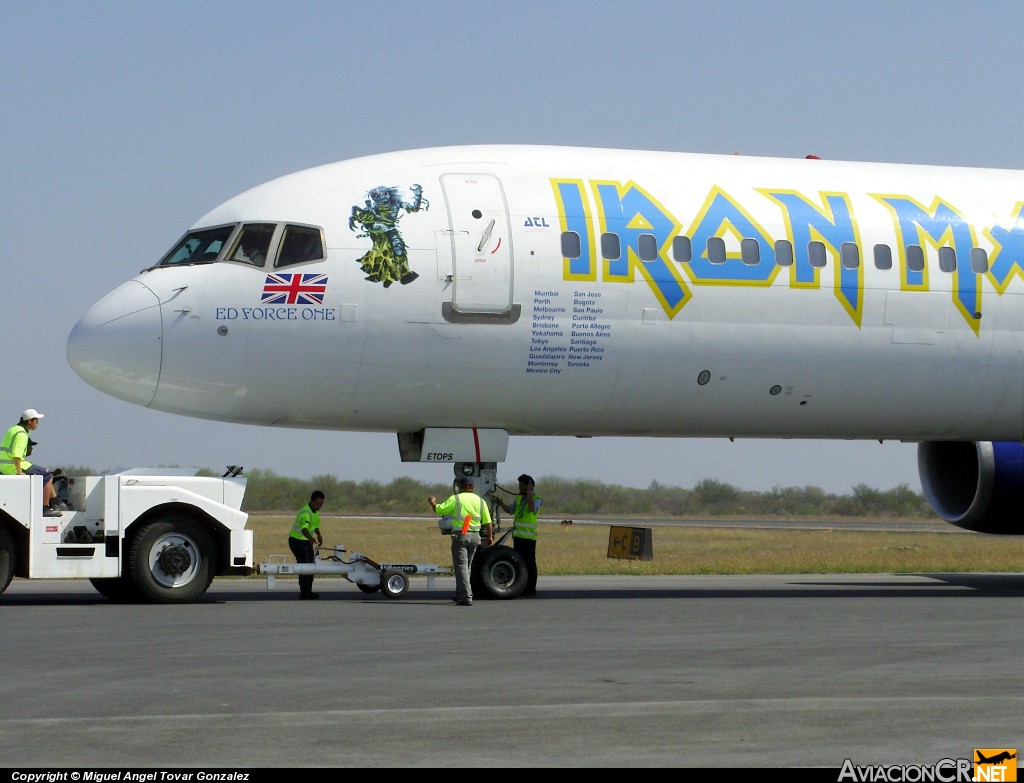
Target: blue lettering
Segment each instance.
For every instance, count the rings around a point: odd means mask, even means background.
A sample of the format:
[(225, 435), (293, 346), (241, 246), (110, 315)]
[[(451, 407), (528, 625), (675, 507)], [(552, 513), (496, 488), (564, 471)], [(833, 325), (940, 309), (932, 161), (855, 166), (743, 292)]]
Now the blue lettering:
[[(634, 283), (638, 270), (670, 319), (693, 297), (688, 284), (772, 286), (783, 267), (776, 261), (776, 243), (747, 210), (722, 189), (713, 185), (684, 236), (681, 224), (660, 202), (635, 182), (551, 180), (562, 230), (578, 235), (580, 251), (576, 258), (562, 257), (564, 281), (598, 281), (598, 236), (606, 232), (619, 237), (623, 251), (617, 258), (603, 259), (599, 278), (606, 283)], [(948, 269), (940, 288), (950, 285), (953, 302), (975, 334), (980, 334), (983, 275), (1002, 295), (1013, 280), (1024, 280), (1024, 201), (1017, 201), (1007, 221), (995, 223), (983, 232), (993, 246), (986, 268), (974, 254), (982, 253), (973, 227), (956, 207), (937, 196), (927, 205), (901, 194), (866, 194), (891, 211), (902, 289), (908, 291), (929, 291), (929, 266)], [(789, 266), (789, 287), (819, 289), (825, 284), (820, 271), (831, 267), (832, 291), (855, 325), (861, 326), (864, 307), (864, 275), (870, 250), (863, 244), (849, 194), (820, 191), (813, 197), (790, 190), (756, 189), (780, 208), (793, 261)], [(574, 322), (593, 321), (605, 311), (596, 304), (601, 291), (575, 291), (572, 309), (557, 307), (559, 313), (571, 312)], [(558, 292), (535, 290), (534, 321), (554, 318), (537, 313), (557, 310), (545, 306)], [(688, 236), (690, 241), (678, 263), (670, 252), (677, 238)], [(926, 260), (922, 268), (909, 268), (908, 248)], [(528, 216), (524, 225), (549, 227), (544, 216)], [(598, 336), (606, 336), (607, 325), (586, 323)], [(713, 251), (726, 253), (711, 263), (709, 242)], [(217, 318), (231, 317), (221, 307)]]
[(1024, 279), (1024, 202), (1018, 202), (1015, 208), (1018, 212), (1007, 228), (998, 223), (984, 233), (993, 243), (995, 248), (990, 259), (989, 275), (1000, 294), (1004, 293), (1010, 281), (1015, 276)]
[(301, 311), (303, 320), (335, 320), (335, 308), (312, 308), (308, 307)]
[[(626, 253), (617, 260), (604, 260), (604, 277), (605, 281), (632, 282), (637, 268), (646, 280), (671, 319), (692, 297), (676, 266), (667, 261), (664, 252), (672, 237), (681, 230), (680, 224), (649, 195), (633, 182), (621, 187), (618, 183), (593, 182), (593, 186), (600, 211), (601, 230), (618, 234), (623, 240)], [(657, 256), (650, 260), (641, 260), (640, 244), (642, 235), (654, 236), (657, 249)]]
[(581, 245), (580, 257), (573, 259), (563, 258), (563, 279), (568, 280), (596, 280), (596, 268), (593, 252), (592, 224), (589, 208), (589, 203), (583, 194), (584, 186), (582, 180), (552, 180), (555, 196), (559, 211), (562, 231), (571, 231), (579, 234)]
[[(694, 221), (695, 227), (692, 231), (691, 242), (695, 255), (687, 268), (694, 283), (713, 283), (732, 282), (738, 284), (769, 285), (778, 271), (774, 254), (774, 242), (763, 232), (750, 215), (723, 191), (715, 186)], [(724, 238), (728, 236), (738, 238), (753, 238), (759, 242), (761, 256), (760, 263), (752, 265), (743, 262), (739, 252), (729, 252), (724, 263), (711, 263), (707, 251), (708, 240), (715, 237)]]
[(819, 288), (819, 267), (811, 267), (808, 247), (811, 241), (821, 241), (832, 256), (835, 294), (856, 324), (860, 325), (863, 308), (863, 262), (855, 268), (845, 268), (841, 262), (841, 248), (844, 243), (852, 243), (862, 247), (853, 218), (848, 196), (840, 193), (820, 193), (822, 204), (820, 208), (802, 195), (793, 191), (760, 191), (779, 204), (783, 211), (788, 236), (794, 251), (794, 263), (791, 269), (790, 286)]
[[(981, 305), (980, 274), (973, 272), (969, 259), (970, 250), (975, 244), (972, 228), (962, 215), (938, 197), (933, 200), (931, 208), (927, 208), (913, 199), (903, 196), (872, 195), (892, 211), (897, 228), (898, 250), (901, 262), (903, 288), (907, 290), (929, 290), (927, 257), (930, 246), (935, 254), (941, 246), (952, 246), (959, 260), (954, 273), (954, 303), (976, 334), (980, 327)], [(910, 270), (907, 264), (906, 251), (907, 245), (919, 245), (925, 254), (926, 261), (923, 270)]]

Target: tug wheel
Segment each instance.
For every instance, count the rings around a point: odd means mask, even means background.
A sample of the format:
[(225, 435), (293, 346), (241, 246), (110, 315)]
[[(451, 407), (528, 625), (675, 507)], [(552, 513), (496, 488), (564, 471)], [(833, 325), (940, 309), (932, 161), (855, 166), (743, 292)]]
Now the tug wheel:
[(381, 576), (380, 589), (384, 596), (390, 599), (396, 599), (407, 593), (409, 586), (409, 579), (407, 574), (398, 570), (387, 570)]
[(17, 551), (14, 540), (4, 525), (0, 522), (0, 593), (4, 592), (10, 583), (17, 569), (18, 564), (17, 559)]
[(214, 576), (214, 546), (209, 534), (204, 528), (192, 520), (179, 514), (169, 514), (147, 524), (133, 537), (128, 560), (128, 571), (142, 600), (154, 603), (188, 603), (196, 601), (206, 592)]

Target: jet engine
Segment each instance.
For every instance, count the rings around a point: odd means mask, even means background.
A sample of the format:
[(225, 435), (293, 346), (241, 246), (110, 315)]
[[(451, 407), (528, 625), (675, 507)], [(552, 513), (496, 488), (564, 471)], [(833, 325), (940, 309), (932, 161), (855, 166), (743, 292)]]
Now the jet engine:
[(1024, 444), (1017, 442), (996, 442), (932, 441), (920, 443), (918, 449), (919, 474), (926, 499), (942, 518), (959, 527), (977, 532), (995, 534), (1024, 534), (1022, 510), (1024, 506)]

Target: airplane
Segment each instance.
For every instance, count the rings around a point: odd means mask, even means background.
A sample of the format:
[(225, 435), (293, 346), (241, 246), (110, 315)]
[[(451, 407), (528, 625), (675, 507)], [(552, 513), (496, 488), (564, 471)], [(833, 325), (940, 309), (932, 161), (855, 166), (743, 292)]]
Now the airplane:
[(844, 439), (916, 441), (922, 487), (935, 512), (955, 526), (988, 534), (1020, 534), (1024, 475), (1024, 172), (1016, 170), (546, 146), (495, 145), (419, 149), (379, 154), (311, 168), (254, 187), (203, 215), (164, 255), (90, 308), (67, 337), (67, 359), (80, 378), (109, 395), (156, 410), (205, 419), (275, 427), (395, 432), (402, 461), (453, 463), (456, 470), (492, 479), (512, 436), (536, 435)]
[(990, 758), (985, 757), (980, 751), (976, 751), (977, 759), (976, 763), (983, 764), (989, 764), (998, 765), (1006, 761), (1016, 758), (1016, 753), (1010, 753), (1007, 751), (1003, 751)]

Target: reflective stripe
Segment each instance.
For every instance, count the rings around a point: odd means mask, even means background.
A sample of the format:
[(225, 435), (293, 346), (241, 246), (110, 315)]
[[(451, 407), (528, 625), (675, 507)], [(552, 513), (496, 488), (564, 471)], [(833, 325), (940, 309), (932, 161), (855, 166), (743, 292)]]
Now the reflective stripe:
[[(481, 523), (481, 513), (478, 505), (477, 513), (473, 514), (471, 510), (467, 509), (465, 516), (462, 511), (462, 494), (468, 494), (480, 501), (481, 499), (474, 493), (461, 493), (456, 495), (455, 501), (456, 505), (455, 515), (455, 519), (462, 522), (460, 530), (461, 534), (471, 533), (480, 531)], [(466, 505), (472, 505), (471, 502)]]
[[(537, 514), (529, 508), (523, 496), (519, 494), (516, 498), (513, 509), (514, 513), (513, 538), (519, 538), (537, 541)], [(539, 498), (534, 496), (534, 500), (538, 505), (543, 501)]]
[(451, 521), (451, 526), (456, 533), (461, 533), (467, 516), (471, 519), (466, 533), (478, 533), (483, 526), (489, 526), (492, 522), (489, 509), (484, 500), (474, 492), (455, 493), (434, 506), (435, 513), (441, 516), (448, 517)]

